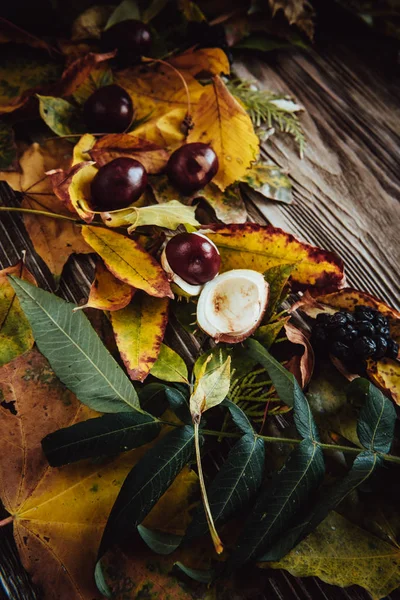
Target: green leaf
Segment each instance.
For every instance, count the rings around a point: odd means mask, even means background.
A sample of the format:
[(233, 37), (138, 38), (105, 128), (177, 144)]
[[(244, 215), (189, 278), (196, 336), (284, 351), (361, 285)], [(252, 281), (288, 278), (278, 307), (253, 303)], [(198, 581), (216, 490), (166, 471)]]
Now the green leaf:
[(140, 446), (156, 438), (161, 430), (161, 425), (152, 415), (136, 412), (109, 414), (77, 423), (69, 427), (58, 430), (46, 436), (42, 441), (42, 447), (50, 466), (60, 466), (88, 458), (118, 454)]
[(0, 171), (15, 170), (18, 166), (18, 154), (15, 142), (13, 129), (10, 124), (2, 121), (0, 124)]
[(209, 372), (207, 368), (212, 361), (211, 354), (202, 368), (193, 393), (190, 399), (190, 409), (192, 417), (195, 421), (200, 419), (202, 413), (220, 404), (227, 397), (230, 387), (230, 366), (231, 360), (230, 356), (221, 364), (216, 368), (213, 366)]
[(302, 437), (317, 441), (319, 440), (318, 431), (313, 418), (309, 404), (294, 376), (265, 350), (261, 344), (255, 340), (249, 339), (245, 344), (251, 356), (255, 358), (267, 371), (271, 379), (280, 399), (289, 406), (293, 406), (294, 410), (294, 419), (297, 430)]
[[(235, 513), (244, 508), (260, 487), (262, 480), (265, 454), (264, 441), (251, 433), (246, 433), (231, 449), (226, 460), (222, 465), (217, 475), (208, 488), (208, 499), (212, 515), (215, 523), (224, 524)], [(204, 507), (200, 504), (188, 528), (186, 535), (187, 540), (207, 534), (208, 528)]]
[(60, 136), (66, 136), (79, 133), (85, 133), (86, 129), (82, 119), (82, 115), (80, 110), (65, 100), (61, 98), (37, 95), (39, 102), (39, 109), (41, 117), (49, 128), (55, 133)]
[(99, 550), (98, 559), (114, 544), (133, 533), (162, 495), (167, 490), (183, 467), (192, 458), (194, 451), (194, 430), (192, 426), (185, 426), (171, 431), (146, 453), (142, 460), (133, 467), (126, 479), (114, 504), (104, 531)]
[(259, 327), (254, 334), (254, 336), (268, 351), (277, 338), (284, 325), (289, 321), (289, 317), (278, 320)]
[(75, 305), (67, 302), (56, 296), (15, 277), (11, 277), (12, 283), (24, 312), (30, 322), (36, 343), (40, 351), (47, 359), (58, 378), (86, 405), (101, 412), (126, 412), (130, 407), (140, 411), (139, 402), (135, 389), (125, 374), (102, 343), (99, 337), (82, 311), (73, 312)]
[(252, 426), (247, 416), (242, 409), (230, 400), (229, 399), (225, 399), (222, 404), (228, 408), (231, 414), (233, 420), (235, 424), (245, 435), (250, 433), (254, 435), (254, 431)]
[(147, 411), (156, 416), (160, 416), (165, 410), (166, 405), (165, 400), (165, 391), (166, 387), (165, 384), (154, 382), (138, 387), (137, 391), (142, 409)]
[(105, 30), (122, 21), (132, 19), (137, 20), (141, 20), (140, 12), (138, 4), (135, 0), (123, 0), (115, 9), (110, 16), (108, 20), (104, 29)]
[(186, 566), (181, 562), (175, 562), (175, 566), (191, 579), (200, 583), (208, 584), (213, 580), (214, 576), (214, 572), (211, 570), (206, 570), (194, 569)]
[(191, 423), (191, 417), (190, 413), (188, 399), (189, 401), (189, 392), (185, 393), (183, 390), (172, 387), (165, 387), (165, 395), (169, 403), (171, 408), (181, 421), (187, 424)]
[(277, 49), (285, 48), (289, 48), (293, 45), (288, 42), (268, 37), (266, 34), (260, 34), (254, 33), (237, 42), (233, 48), (256, 50), (266, 52)]
[(183, 538), (183, 536), (164, 532), (151, 530), (141, 525), (138, 525), (137, 529), (140, 535), (143, 540), (154, 553), (165, 555), (170, 554), (176, 550), (180, 544)]
[(168, 2), (168, 0), (152, 0), (143, 13), (142, 20), (146, 23), (147, 23), (157, 16), (161, 10), (165, 7)]
[(289, 279), (294, 269), (295, 265), (287, 265), (283, 264), (272, 267), (263, 274), (270, 287), (269, 291), (270, 293), (267, 309), (264, 318), (264, 322), (268, 323), (270, 319), (277, 310), (282, 302), (286, 294), (285, 291), (287, 287)]
[(138, 227), (153, 225), (173, 230), (183, 224), (187, 225), (200, 226), (199, 222), (195, 219), (195, 213), (196, 207), (192, 206), (187, 206), (176, 200), (171, 201), (154, 206), (149, 206), (138, 208), (133, 208), (130, 216), (124, 218), (125, 222), (130, 222), (129, 233)]
[(275, 163), (263, 161), (260, 161), (252, 165), (241, 180), (245, 184), (252, 190), (270, 200), (282, 202), (288, 204), (292, 203), (292, 186), (288, 177)]
[(161, 344), (161, 348), (158, 357), (151, 370), (151, 375), (161, 380), (171, 382), (188, 383), (188, 373), (186, 365), (182, 358), (173, 350), (164, 344)]
[(362, 378), (358, 378), (351, 383), (347, 389), (347, 395), (350, 400), (354, 394), (361, 393), (365, 396), (365, 402), (360, 412), (357, 427), (358, 438), (363, 446), (369, 450), (385, 453), (389, 453), (394, 437), (394, 430), (396, 419), (396, 412), (392, 402), (387, 398), (383, 394), (380, 390), (367, 380)]
[(236, 548), (227, 563), (227, 570), (231, 572), (238, 567), (263, 553), (268, 545), (274, 543), (279, 536), (283, 533), (297, 513), (303, 508), (313, 490), (319, 485), (324, 475), (324, 461), (321, 448), (310, 440), (305, 439), (293, 450), (281, 471), (274, 476), (272, 480), (260, 494), (250, 515), (246, 522)]
[[(230, 354), (226, 348), (215, 347), (204, 353), (199, 356), (195, 362), (193, 369), (193, 374), (195, 379), (199, 379), (202, 375), (204, 367), (207, 375), (220, 368), (222, 364), (226, 361)], [(206, 364), (206, 367), (203, 366)]]
[(332, 485), (327, 486), (321, 490), (312, 507), (305, 517), (302, 518), (299, 524), (287, 532), (258, 560), (263, 561), (273, 561), (280, 560), (284, 556), (305, 537), (314, 530), (343, 499), (371, 476), (375, 469), (383, 464), (383, 460), (374, 453), (368, 451), (359, 454), (355, 460), (351, 469), (347, 475), (341, 480), (336, 482)]

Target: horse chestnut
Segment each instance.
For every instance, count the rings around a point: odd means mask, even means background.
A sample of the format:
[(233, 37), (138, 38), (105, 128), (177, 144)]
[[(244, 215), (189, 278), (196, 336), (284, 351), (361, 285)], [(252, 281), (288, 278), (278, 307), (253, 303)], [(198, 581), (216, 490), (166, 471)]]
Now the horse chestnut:
[(109, 52), (118, 49), (118, 53), (117, 58), (125, 64), (134, 63), (138, 61), (142, 55), (146, 55), (151, 48), (152, 38), (150, 30), (143, 22), (133, 19), (129, 19), (117, 23), (104, 31), (101, 38), (101, 44), (102, 48), (105, 52)]
[(134, 159), (126, 157), (121, 157), (113, 160), (100, 168), (91, 183), (91, 190), (92, 202), (95, 207), (102, 211), (107, 211), (125, 208), (137, 201), (144, 191), (147, 185), (147, 173), (143, 165), (138, 161)]
[(132, 101), (129, 95), (123, 88), (116, 84), (112, 84), (98, 89), (87, 99), (83, 107), (83, 113), (85, 122), (90, 132), (105, 133), (122, 133), (129, 127), (133, 119), (134, 111)]
[(208, 145), (200, 142), (189, 143), (175, 150), (169, 159), (166, 169), (167, 175), (171, 183), (180, 191), (184, 194), (189, 195), (201, 189), (207, 185), (217, 173), (219, 166), (218, 157), (212, 148)]

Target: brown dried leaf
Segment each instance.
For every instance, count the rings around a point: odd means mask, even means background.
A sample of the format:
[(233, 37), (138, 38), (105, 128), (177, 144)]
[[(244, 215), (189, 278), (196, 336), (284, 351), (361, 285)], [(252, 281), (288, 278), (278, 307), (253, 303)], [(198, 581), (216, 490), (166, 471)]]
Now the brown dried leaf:
[(294, 356), (285, 366), (289, 371), (293, 373), (303, 389), (307, 386), (311, 379), (314, 368), (314, 353), (311, 345), (305, 333), (290, 323), (285, 323), (284, 328), (288, 340), (293, 344), (304, 346), (304, 353), (300, 356)]
[(238, 184), (233, 184), (224, 191), (222, 191), (212, 182), (198, 192), (198, 196), (203, 197), (215, 212), (217, 219), (227, 224), (241, 224), (246, 222), (248, 216), (245, 204), (242, 197), (240, 189)]
[(142, 163), (148, 173), (154, 174), (161, 172), (165, 167), (169, 157), (169, 153), (165, 149), (154, 143), (148, 141), (133, 134), (111, 134), (105, 136), (97, 141), (89, 153), (91, 157), (97, 164), (100, 167), (114, 159), (122, 156), (133, 158)]
[(89, 224), (95, 216), (90, 207), (90, 184), (98, 170), (89, 162), (82, 162), (73, 166), (67, 171), (60, 169), (54, 169), (46, 173), (51, 179), (54, 193), (69, 211), (77, 215), (83, 220)]
[[(61, 202), (53, 193), (51, 181), (45, 174), (45, 172), (56, 167), (69, 168), (71, 145), (61, 140), (57, 141), (42, 147), (35, 143), (26, 150), (20, 160), (22, 173), (0, 173), (0, 179), (7, 182), (16, 191), (25, 193), (21, 206), (28, 208), (47, 211), (71, 216), (69, 212)], [(82, 238), (80, 227), (70, 222), (34, 215), (25, 214), (23, 217), (24, 223), (36, 251), (46, 263), (53, 275), (58, 279), (61, 274), (64, 264), (72, 253), (88, 253), (92, 251)]]
[(308, 37), (312, 40), (314, 35), (314, 25), (313, 18), (315, 14), (311, 3), (307, 0), (268, 0), (272, 13), (275, 16), (278, 11), (282, 10), (286, 18), (290, 25), (295, 25), (305, 32)]
[(201, 48), (199, 49), (192, 49), (168, 59), (168, 62), (182, 72), (186, 72), (195, 77), (200, 74), (209, 76), (225, 74), (223, 75), (230, 75), (230, 68), (229, 61), (224, 51), (219, 48)]

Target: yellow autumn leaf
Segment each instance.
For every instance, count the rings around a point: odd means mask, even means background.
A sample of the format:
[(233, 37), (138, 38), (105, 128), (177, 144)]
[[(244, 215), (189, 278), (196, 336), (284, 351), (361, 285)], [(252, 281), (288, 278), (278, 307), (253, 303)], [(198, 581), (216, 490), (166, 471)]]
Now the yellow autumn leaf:
[(186, 108), (176, 108), (165, 113), (160, 116), (158, 115), (149, 119), (138, 127), (131, 133), (143, 139), (157, 144), (162, 147), (168, 147), (172, 150), (183, 143), (185, 135), (182, 129), (182, 123), (184, 120), (187, 110)]
[(92, 221), (95, 215), (90, 206), (91, 194), (91, 183), (98, 170), (91, 162), (83, 162), (74, 165), (67, 172), (62, 169), (57, 169), (47, 172), (52, 181), (54, 194), (60, 199), (70, 212), (77, 214), (81, 219), (88, 223)]
[(98, 253), (109, 270), (119, 279), (135, 288), (143, 290), (151, 296), (174, 298), (165, 273), (158, 262), (134, 240), (106, 228), (85, 225), (81, 228), (83, 237), (93, 250)]
[(96, 137), (90, 134), (84, 134), (79, 140), (77, 144), (74, 146), (73, 151), (72, 166), (82, 162), (90, 161), (91, 158), (89, 152), (95, 143), (96, 141)]
[(158, 356), (168, 320), (168, 298), (147, 297), (143, 292), (137, 292), (131, 304), (124, 309), (116, 311), (111, 314), (111, 322), (119, 352), (131, 379), (142, 381), (147, 377)]
[[(23, 154), (20, 160), (21, 172), (0, 172), (0, 180), (6, 181), (15, 190), (24, 194), (22, 205), (25, 208), (40, 210), (71, 216), (69, 211), (53, 193), (51, 179), (44, 174), (48, 171), (57, 168), (68, 169), (71, 161), (71, 145), (63, 140), (57, 140), (42, 146), (36, 143), (32, 144)], [(45, 262), (54, 276), (58, 278), (61, 274), (64, 264), (72, 253), (92, 253), (91, 248), (86, 244), (81, 235), (81, 228), (73, 223), (36, 215), (24, 214), (23, 221), (36, 251)]]
[(35, 285), (37, 284), (34, 278), (21, 261), (19, 263), (0, 271), (0, 366), (4, 365), (16, 357), (30, 349), (34, 345), (34, 340), (31, 328), (28, 320), (22, 310), (14, 289), (9, 282), (8, 276), (13, 275), (25, 280)]
[[(35, 348), (0, 369), (0, 390), (6, 402), (15, 402), (16, 413), (0, 405), (0, 426), (3, 433), (0, 439), (0, 496), (13, 522), (13, 532), (22, 563), (41, 590), (41, 596), (47, 600), (101, 600), (102, 596), (96, 588), (93, 576), (99, 543), (112, 506), (129, 471), (145, 454), (150, 444), (122, 454), (116, 458), (96, 462), (88, 460), (58, 468), (49, 468), (40, 441), (52, 431), (98, 415), (77, 401), (75, 396), (62, 385), (51, 370), (45, 358)], [(147, 517), (144, 523), (149, 527), (158, 527), (162, 515), (167, 517), (162, 530), (173, 533), (179, 531), (180, 523), (188, 525), (190, 496), (196, 486), (196, 475), (186, 467)]]
[(259, 140), (255, 132), (250, 118), (242, 106), (231, 94), (219, 76), (214, 76), (211, 85), (206, 86), (200, 100), (195, 107), (193, 114), (194, 128), (190, 131), (187, 142), (203, 142), (211, 145), (219, 158), (219, 169), (213, 181), (222, 191), (234, 182), (242, 178), (253, 161), (257, 159), (259, 148)]
[(367, 374), (374, 384), (384, 391), (389, 392), (396, 404), (400, 406), (400, 365), (398, 361), (387, 358), (383, 358), (376, 362), (370, 359), (367, 362)]
[(335, 289), (341, 285), (344, 277), (342, 260), (335, 254), (315, 247), (298, 240), (292, 235), (270, 225), (264, 226), (251, 223), (240, 225), (212, 225), (205, 233), (217, 246), (221, 255), (221, 272), (227, 271), (231, 269), (252, 269), (262, 273), (272, 267), (279, 265), (294, 265), (291, 277), (293, 285), (296, 289), (303, 289), (308, 287), (331, 288)]
[(92, 283), (87, 301), (83, 306), (79, 306), (78, 309), (89, 308), (94, 308), (107, 311), (118, 311), (128, 305), (135, 293), (135, 289), (126, 283), (118, 279), (105, 267), (103, 262), (99, 259), (96, 265), (94, 281)]
[(213, 75), (230, 75), (230, 67), (228, 57), (222, 49), (218, 48), (201, 48), (193, 50), (188, 50), (169, 59), (168, 62), (174, 66), (180, 71), (195, 76), (200, 74)]
[[(115, 74), (115, 83), (124, 88), (131, 96), (135, 110), (135, 119), (141, 119), (149, 116), (153, 118), (161, 116), (173, 109), (184, 109), (184, 116), (188, 108), (186, 91), (178, 74), (168, 67), (159, 65), (151, 66), (145, 70), (142, 65), (120, 71)], [(202, 85), (188, 73), (182, 73), (188, 88), (192, 107), (196, 107), (204, 89)]]
[(259, 566), (270, 568), (284, 569), (297, 577), (316, 576), (329, 584), (344, 587), (352, 585), (359, 585), (368, 591), (375, 600), (379, 600), (400, 586), (400, 552), (399, 548), (383, 541), (374, 535), (353, 524), (336, 512), (331, 512), (317, 529), (299, 544), (279, 562), (263, 563)]
[(183, 359), (174, 350), (162, 343), (161, 345), (158, 357), (151, 370), (151, 375), (163, 381), (184, 383), (188, 385), (188, 372), (187, 367)]

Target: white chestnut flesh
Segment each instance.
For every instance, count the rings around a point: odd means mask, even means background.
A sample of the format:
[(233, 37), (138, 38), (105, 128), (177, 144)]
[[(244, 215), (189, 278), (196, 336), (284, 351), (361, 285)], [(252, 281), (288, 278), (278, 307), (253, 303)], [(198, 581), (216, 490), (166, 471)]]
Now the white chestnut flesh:
[(238, 269), (225, 272), (206, 284), (200, 294), (197, 307), (197, 321), (200, 328), (217, 341), (229, 343), (239, 343), (251, 335), (261, 322), (267, 306), (269, 297), (269, 286), (262, 274), (252, 270)]

